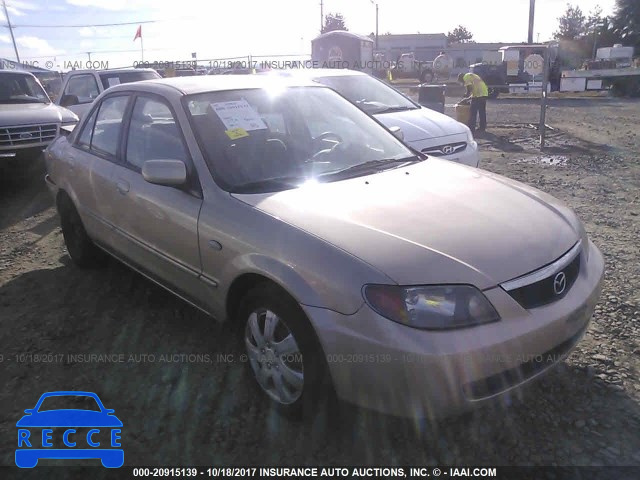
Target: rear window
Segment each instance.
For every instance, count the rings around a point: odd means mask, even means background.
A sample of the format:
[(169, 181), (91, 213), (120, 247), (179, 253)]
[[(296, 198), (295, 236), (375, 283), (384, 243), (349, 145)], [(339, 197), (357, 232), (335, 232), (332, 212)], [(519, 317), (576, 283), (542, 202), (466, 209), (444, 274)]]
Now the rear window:
[(112, 72), (99, 74), (104, 89), (106, 89), (119, 84), (136, 82), (161, 78), (157, 73), (144, 71), (142, 72)]

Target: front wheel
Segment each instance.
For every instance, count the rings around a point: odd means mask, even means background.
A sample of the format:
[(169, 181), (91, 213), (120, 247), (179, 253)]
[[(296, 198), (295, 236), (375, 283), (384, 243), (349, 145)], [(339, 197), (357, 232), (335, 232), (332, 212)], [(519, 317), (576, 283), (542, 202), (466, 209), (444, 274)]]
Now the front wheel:
[(252, 290), (245, 296), (238, 317), (243, 326), (243, 339), (249, 361), (250, 369), (259, 387), (283, 413), (295, 416), (311, 417), (316, 413), (316, 407), (327, 397), (329, 380), (323, 353), (311, 325), (298, 305), (279, 288), (269, 285), (263, 285)]

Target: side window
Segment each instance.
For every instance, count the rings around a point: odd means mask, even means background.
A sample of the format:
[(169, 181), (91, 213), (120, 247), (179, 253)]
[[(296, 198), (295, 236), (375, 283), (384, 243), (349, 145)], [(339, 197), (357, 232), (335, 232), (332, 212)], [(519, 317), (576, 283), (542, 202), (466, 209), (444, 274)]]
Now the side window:
[(115, 96), (104, 99), (101, 104), (98, 111), (91, 141), (91, 149), (114, 156), (117, 154), (121, 128), (125, 111), (129, 100), (129, 96)]
[(144, 97), (138, 97), (132, 112), (128, 135), (126, 154), (126, 162), (140, 170), (146, 160), (169, 159), (187, 161), (188, 156), (181, 139), (181, 135), (175, 119), (167, 105), (155, 99)]
[(85, 75), (76, 75), (69, 79), (64, 94), (67, 95), (75, 95), (78, 99), (79, 103), (90, 103), (100, 94), (99, 89), (96, 81), (93, 75), (87, 74)]
[(81, 134), (78, 138), (77, 144), (85, 147), (90, 149), (91, 142), (91, 138), (94, 126), (97, 110), (94, 110), (90, 117), (85, 124)]

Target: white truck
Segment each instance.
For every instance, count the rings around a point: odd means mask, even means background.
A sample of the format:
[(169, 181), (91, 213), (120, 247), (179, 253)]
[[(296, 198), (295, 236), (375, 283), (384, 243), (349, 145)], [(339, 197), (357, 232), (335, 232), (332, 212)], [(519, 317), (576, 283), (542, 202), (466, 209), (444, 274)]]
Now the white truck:
[(74, 126), (78, 121), (78, 117), (69, 110), (53, 104), (40, 83), (33, 74), (26, 71), (16, 70), (0, 70), (0, 169), (18, 167), (37, 159), (41, 153), (55, 138), (60, 132), (61, 128)]
[(132, 69), (92, 70), (73, 70), (65, 74), (60, 93), (57, 97), (56, 104), (67, 108), (80, 117), (89, 110), (94, 99), (105, 90), (112, 86), (120, 84), (162, 78), (154, 69), (130, 68)]
[(578, 70), (568, 70), (562, 71), (560, 87), (560, 91), (571, 92), (610, 90), (616, 96), (630, 96), (635, 97), (640, 96), (640, 68), (633, 60), (634, 47), (626, 47), (618, 44), (611, 47), (597, 49), (596, 60), (585, 62), (585, 68)]

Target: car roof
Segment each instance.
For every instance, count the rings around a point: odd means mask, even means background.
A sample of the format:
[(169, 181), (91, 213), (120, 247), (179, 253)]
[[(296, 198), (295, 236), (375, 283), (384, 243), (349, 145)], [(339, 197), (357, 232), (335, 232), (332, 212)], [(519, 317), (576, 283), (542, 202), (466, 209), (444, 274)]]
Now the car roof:
[[(195, 75), (197, 76), (175, 77), (158, 79), (122, 84), (109, 88), (108, 92), (114, 92), (120, 90), (136, 90), (154, 93), (166, 93), (168, 86), (183, 95), (187, 95), (217, 91), (272, 88), (274, 84), (274, 77), (261, 75)], [(301, 86), (318, 87), (321, 86), (310, 79), (305, 79), (277, 77), (277, 87)]]
[(302, 68), (298, 69), (274, 70), (267, 72), (276, 75), (278, 75), (305, 78), (331, 77), (354, 76), (367, 76), (367, 74), (361, 71), (348, 69), (326, 68), (313, 68), (309, 69)]
[(122, 73), (145, 72), (155, 72), (155, 70), (151, 68), (115, 68), (113, 69), (105, 69), (101, 70), (89, 69), (85, 69), (71, 70), (65, 73), (68, 74), (80, 74), (95, 73), (99, 74), (108, 73)]
[(35, 76), (31, 72), (23, 70), (16, 70), (0, 69), (0, 75), (1, 73), (10, 74), (18, 74), (22, 75)]

